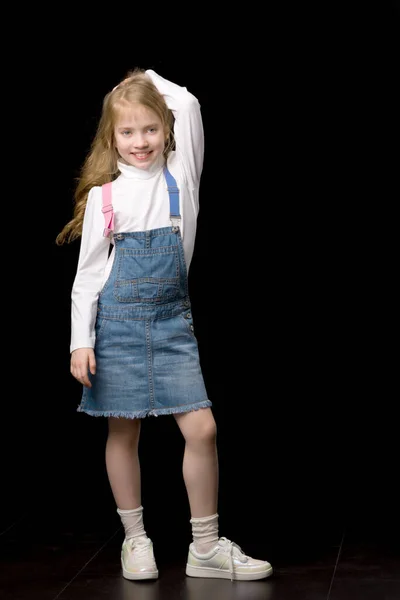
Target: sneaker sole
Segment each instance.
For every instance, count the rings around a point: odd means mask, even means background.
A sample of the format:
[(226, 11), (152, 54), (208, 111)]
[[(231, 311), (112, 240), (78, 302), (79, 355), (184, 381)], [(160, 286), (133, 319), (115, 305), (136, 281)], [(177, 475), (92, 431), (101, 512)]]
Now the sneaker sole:
[(159, 574), (158, 570), (154, 571), (143, 572), (133, 573), (125, 569), (125, 568), (122, 562), (122, 567), (123, 577), (129, 580), (140, 580), (153, 579), (157, 579)]
[(216, 569), (208, 568), (197, 567), (186, 564), (186, 575), (191, 577), (214, 578), (230, 579), (246, 581), (263, 579), (271, 576), (273, 572), (273, 568), (271, 567), (267, 570), (259, 572), (245, 573), (234, 573), (232, 578), (230, 571), (224, 571)]

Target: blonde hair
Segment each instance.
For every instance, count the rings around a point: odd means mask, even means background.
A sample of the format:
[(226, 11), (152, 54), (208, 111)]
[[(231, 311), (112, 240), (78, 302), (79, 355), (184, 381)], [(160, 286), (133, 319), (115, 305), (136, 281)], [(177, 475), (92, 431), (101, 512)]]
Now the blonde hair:
[(165, 139), (164, 157), (166, 158), (174, 146), (173, 127), (173, 115), (167, 106), (163, 97), (143, 69), (137, 68), (127, 74), (124, 80), (105, 96), (98, 127), (89, 152), (83, 164), (77, 183), (74, 195), (74, 206), (73, 217), (64, 227), (56, 239), (56, 244), (60, 245), (71, 242), (81, 236), (84, 215), (90, 189), (94, 186), (100, 186), (115, 179), (119, 174), (118, 164), (119, 155), (115, 147), (114, 132), (115, 124), (122, 108), (132, 104), (140, 104), (154, 111), (160, 119), (164, 129)]

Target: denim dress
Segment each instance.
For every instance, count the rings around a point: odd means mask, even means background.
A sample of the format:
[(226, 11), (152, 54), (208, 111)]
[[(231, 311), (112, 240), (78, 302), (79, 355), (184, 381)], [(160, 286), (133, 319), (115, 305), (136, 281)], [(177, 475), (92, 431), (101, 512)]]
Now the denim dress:
[[(197, 341), (195, 337), (188, 288), (188, 278), (180, 229), (179, 191), (175, 180), (165, 166), (164, 173), (167, 182), (170, 204), (171, 226), (137, 232), (119, 232), (113, 234), (115, 253), (112, 269), (99, 297), (95, 328), (96, 338), (94, 351), (96, 359), (96, 375), (89, 374), (92, 388), (83, 388), (82, 400), (77, 410), (95, 416), (137, 418), (187, 412), (213, 405), (208, 398), (200, 365)], [(103, 213), (111, 215), (109, 228), (105, 228), (105, 235), (112, 233), (113, 221), (111, 184), (104, 184), (103, 189)]]

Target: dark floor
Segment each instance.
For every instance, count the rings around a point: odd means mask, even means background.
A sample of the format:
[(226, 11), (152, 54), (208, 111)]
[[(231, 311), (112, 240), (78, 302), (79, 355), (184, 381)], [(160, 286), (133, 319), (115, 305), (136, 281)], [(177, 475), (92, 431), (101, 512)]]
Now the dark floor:
[[(275, 569), (273, 576), (267, 580), (251, 582), (231, 582), (227, 580), (192, 579), (185, 575), (185, 559), (189, 530), (170, 531), (168, 525), (153, 524), (150, 532), (154, 543), (160, 576), (155, 582), (133, 582), (124, 580), (121, 574), (119, 559), (122, 531), (112, 512), (109, 518), (99, 519), (90, 507), (83, 507), (80, 511), (55, 497), (49, 499), (48, 506), (13, 516), (12, 522), (3, 516), (0, 550), (1, 571), (0, 576), (0, 598), (4, 600), (194, 600), (400, 600), (400, 555), (398, 537), (387, 525), (369, 530), (361, 523), (354, 527), (329, 519), (317, 526), (314, 521), (309, 531), (306, 524), (296, 528), (290, 520), (285, 523), (284, 515), (274, 518), (263, 532), (270, 531), (268, 539), (257, 539), (256, 535), (239, 528), (232, 531), (232, 537), (249, 555), (270, 560)], [(229, 531), (221, 531), (223, 535), (229, 536)], [(168, 543), (167, 531), (172, 539)]]
[[(153, 582), (125, 581), (121, 574), (120, 555), (123, 533), (107, 479), (104, 461), (99, 459), (99, 448), (103, 447), (107, 427), (96, 419), (58, 419), (64, 427), (31, 431), (27, 425), (22, 436), (13, 435), (2, 451), (0, 510), (0, 600), (400, 600), (400, 533), (398, 477), (398, 444), (397, 419), (387, 411), (358, 412), (354, 420), (348, 406), (344, 427), (340, 401), (335, 399), (335, 411), (329, 412), (329, 423), (313, 406), (305, 404), (296, 413), (292, 406), (290, 421), (283, 418), (276, 405), (269, 414), (270, 427), (239, 412), (230, 417), (219, 414), (219, 453), (220, 471), (219, 524), (220, 534), (234, 541), (251, 557), (269, 560), (275, 569), (272, 577), (261, 581), (237, 582), (188, 578), (185, 574), (186, 554), (191, 539), (190, 516), (181, 469), (182, 440), (176, 433), (174, 419), (144, 421), (141, 439), (142, 493), (145, 529), (153, 541), (160, 578)], [(249, 431), (244, 443), (237, 444), (237, 433)], [(321, 425), (318, 429), (311, 418), (317, 416)], [(18, 448), (21, 438), (25, 445), (24, 453)]]

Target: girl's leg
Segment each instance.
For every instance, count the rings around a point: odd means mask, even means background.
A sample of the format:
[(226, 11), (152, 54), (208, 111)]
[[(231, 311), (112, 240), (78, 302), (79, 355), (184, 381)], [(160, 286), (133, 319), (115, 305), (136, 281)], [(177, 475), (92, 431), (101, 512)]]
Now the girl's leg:
[(185, 447), (183, 463), (183, 475), (190, 505), (191, 514), (192, 518), (207, 517), (217, 512), (218, 494), (218, 461), (216, 441), (216, 424), (211, 409), (207, 408), (174, 415), (177, 423), (185, 439)]
[(193, 577), (205, 577), (248, 580), (265, 578), (272, 574), (273, 570), (269, 562), (255, 559), (245, 555), (239, 547), (228, 539), (224, 537), (219, 538), (218, 516), (217, 511), (218, 489), (218, 463), (216, 441), (216, 425), (210, 408), (175, 415), (176, 420), (185, 439), (185, 449), (183, 465), (183, 472), (190, 505), (193, 542), (189, 547), (186, 574)]
[(219, 532), (217, 508), (218, 492), (218, 463), (216, 441), (216, 425), (210, 408), (174, 415), (185, 440), (185, 448), (183, 466), (183, 472), (192, 516), (191, 520), (193, 541), (189, 548), (186, 570), (186, 574), (192, 577), (207, 577), (245, 580), (262, 579), (271, 575), (273, 571), (271, 564), (267, 561), (255, 559), (245, 555), (239, 546), (224, 537), (219, 538)]
[(117, 511), (124, 526), (126, 539), (137, 538), (146, 535), (143, 524), (143, 509), (141, 505), (141, 477), (138, 450), (141, 422), (138, 418), (133, 420), (121, 418), (114, 418), (110, 417), (108, 437), (106, 447), (106, 463), (109, 481), (117, 507)]
[(139, 508), (141, 505), (141, 478), (138, 451), (141, 423), (140, 419), (127, 419), (110, 417), (108, 420), (108, 436), (106, 446), (106, 466), (109, 480), (113, 495), (118, 508), (122, 510), (130, 510)]
[(140, 419), (127, 419), (110, 417), (108, 421), (109, 428), (106, 449), (106, 464), (109, 481), (125, 533), (125, 538), (122, 546), (121, 559), (122, 568), (124, 577), (131, 580), (142, 579), (154, 579), (158, 577), (158, 570), (155, 562), (152, 543), (146, 534), (143, 523), (143, 509), (141, 505), (141, 477), (138, 451), (141, 423)]
[(218, 499), (218, 462), (216, 442), (216, 424), (210, 408), (174, 415), (185, 440), (185, 448), (183, 464), (183, 475), (188, 495), (191, 513), (191, 521), (194, 546), (199, 553), (208, 552), (219, 540), (217, 507)]

